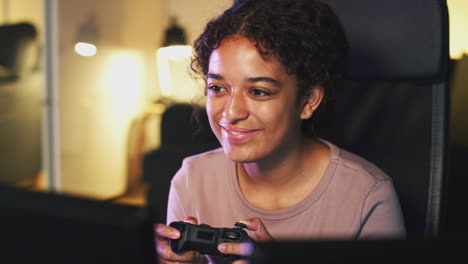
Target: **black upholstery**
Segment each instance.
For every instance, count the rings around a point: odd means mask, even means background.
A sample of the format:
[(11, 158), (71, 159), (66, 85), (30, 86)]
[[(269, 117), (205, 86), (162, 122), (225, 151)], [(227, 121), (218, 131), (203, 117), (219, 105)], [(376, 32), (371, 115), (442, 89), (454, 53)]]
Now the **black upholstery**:
[(0, 183), (18, 184), (28, 181), (38, 174), (42, 167), (41, 160), (41, 105), (43, 98), (43, 76), (37, 65), (39, 58), (36, 27), (30, 23), (0, 24), (0, 149)]
[(394, 0), (390, 1), (380, 0), (355, 0), (351, 1), (341, 0), (324, 0), (329, 3), (343, 22), (351, 49), (349, 70), (351, 79), (359, 79), (388, 80), (392, 81), (399, 80), (426, 80), (430, 82), (437, 80), (446, 80), (448, 68), (448, 15), (445, 0)]
[(0, 25), (0, 82), (19, 78), (23, 75), (29, 73), (38, 63), (38, 46), (35, 42), (37, 39), (37, 32), (36, 28), (33, 24), (26, 22)]
[(185, 157), (199, 153), (219, 147), (219, 143), (211, 131), (209, 125), (205, 110), (188, 104), (177, 103), (169, 106), (163, 114), (161, 124), (161, 142), (160, 147), (145, 154), (143, 161), (143, 181), (148, 184), (147, 199), (147, 203), (152, 210), (158, 222), (165, 222), (170, 182), (177, 171), (182, 166), (182, 161)]
[(446, 2), (441, 0), (397, 0), (387, 1), (365, 0), (327, 0), (342, 20), (350, 45), (349, 81), (337, 89), (337, 102), (333, 122), (319, 131), (320, 136), (375, 163), (393, 178), (402, 207), (409, 237), (434, 236), (439, 233), (443, 218), (446, 173), (447, 119), (448, 96), (447, 80), (449, 62), (448, 49), (448, 19)]

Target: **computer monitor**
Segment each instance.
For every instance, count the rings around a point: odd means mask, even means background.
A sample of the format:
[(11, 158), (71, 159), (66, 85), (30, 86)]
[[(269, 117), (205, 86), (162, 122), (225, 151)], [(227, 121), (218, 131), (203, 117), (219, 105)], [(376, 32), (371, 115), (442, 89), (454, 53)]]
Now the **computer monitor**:
[(0, 186), (0, 263), (46, 263), (50, 264), (61, 263), (113, 263), (152, 264), (157, 263), (152, 220), (148, 210), (140, 207), (123, 205), (71, 196), (38, 192), (4, 186)]
[(350, 240), (346, 241), (342, 240), (302, 241), (280, 241), (261, 243), (256, 244), (254, 255), (250, 263), (257, 264), (303, 263), (318, 263), (337, 264), (348, 263), (371, 264), (395, 264), (436, 263), (459, 263), (461, 259), (466, 259), (466, 253), (468, 249), (468, 239), (465, 235), (423, 239), (391, 240)]

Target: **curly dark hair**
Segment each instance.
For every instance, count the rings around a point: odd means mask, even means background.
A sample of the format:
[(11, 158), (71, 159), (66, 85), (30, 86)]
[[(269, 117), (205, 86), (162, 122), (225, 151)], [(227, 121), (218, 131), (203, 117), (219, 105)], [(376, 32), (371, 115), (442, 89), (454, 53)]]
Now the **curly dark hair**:
[(194, 45), (195, 53), (192, 59), (191, 69), (198, 75), (204, 78), (208, 72), (209, 61), (212, 51), (220, 46), (221, 41), (231, 36), (238, 35), (245, 37), (255, 42), (257, 48), (262, 56), (273, 56), (279, 61), (286, 73), (296, 76), (300, 93), (298, 99), (302, 97), (309, 89), (319, 86), (324, 89), (324, 100), (311, 119), (304, 121), (302, 126), (305, 134), (314, 137), (317, 124), (324, 112), (329, 111), (334, 102), (334, 88), (340, 80), (342, 80), (346, 71), (348, 52), (348, 46), (345, 34), (339, 19), (327, 4), (314, 0), (237, 0), (231, 7), (218, 17), (208, 22), (203, 32), (195, 41)]

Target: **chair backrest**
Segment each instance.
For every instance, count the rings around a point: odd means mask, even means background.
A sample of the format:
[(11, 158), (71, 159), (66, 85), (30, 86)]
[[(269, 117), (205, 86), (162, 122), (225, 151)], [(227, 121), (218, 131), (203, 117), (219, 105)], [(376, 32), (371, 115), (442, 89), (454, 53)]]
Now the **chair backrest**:
[(350, 44), (349, 81), (337, 90), (337, 107), (334, 114), (334, 122), (320, 131), (319, 135), (375, 163), (392, 177), (401, 203), (409, 236), (438, 236), (443, 219), (443, 205), (445, 192), (447, 135), (448, 121), (448, 69), (449, 65), (448, 40), (448, 14), (446, 2), (442, 0), (352, 0), (325, 0), (335, 11), (342, 21)]
[(209, 122), (204, 108), (194, 106), (189, 104), (181, 103), (176, 103), (169, 106), (163, 114), (161, 122), (161, 146), (144, 154), (142, 174), (144, 182), (148, 184), (147, 197), (147, 202), (156, 217), (155, 221), (161, 222), (165, 222), (170, 183), (173, 177), (181, 166), (182, 162), (185, 157), (207, 151), (219, 147), (219, 143), (209, 127)]
[(24, 75), (29, 73), (38, 66), (39, 58), (39, 47), (36, 42), (38, 37), (36, 26), (28, 22), (20, 22), (22, 23), (10, 24), (4, 24), (0, 25), (0, 66), (4, 72), (0, 71), (0, 81), (20, 78)]
[(162, 116), (161, 125), (161, 147), (170, 150), (181, 152), (195, 153), (204, 151), (208, 148), (214, 147), (213, 144), (217, 146), (217, 141), (209, 126), (208, 119), (204, 108), (185, 103), (175, 103), (169, 106), (168, 106)]
[(0, 25), (0, 150), (0, 182), (24, 186), (32, 184), (42, 167), (41, 152), (41, 112), (43, 105), (43, 73), (39, 67), (39, 44), (37, 40), (37, 30), (34, 24), (26, 23), (6, 24)]

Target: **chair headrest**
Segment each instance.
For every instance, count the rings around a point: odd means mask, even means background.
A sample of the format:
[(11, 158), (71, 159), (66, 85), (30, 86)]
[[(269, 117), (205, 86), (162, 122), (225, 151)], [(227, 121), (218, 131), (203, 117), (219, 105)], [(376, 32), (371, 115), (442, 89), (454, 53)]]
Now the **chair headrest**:
[(215, 136), (211, 131), (207, 115), (204, 108), (185, 103), (174, 103), (167, 108), (162, 117), (161, 124), (161, 144), (163, 148), (169, 146), (174, 149), (177, 149), (177, 146), (182, 146), (186, 151), (204, 150), (208, 147), (217, 146), (218, 142)]
[[(34, 43), (37, 37), (37, 31), (35, 26), (28, 22), (20, 22), (22, 23), (0, 25), (0, 66), (5, 70), (9, 72), (13, 77), (17, 77), (25, 72), (28, 72), (37, 65), (37, 56)], [(1, 78), (6, 76), (0, 76)]]
[(350, 79), (393, 80), (427, 80), (432, 81), (443, 80), (447, 78), (449, 58), (448, 35), (448, 11), (445, 1), (439, 0), (393, 0), (389, 1), (367, 0), (323, 0), (333, 8), (341, 20), (348, 38), (350, 51), (348, 74)]

